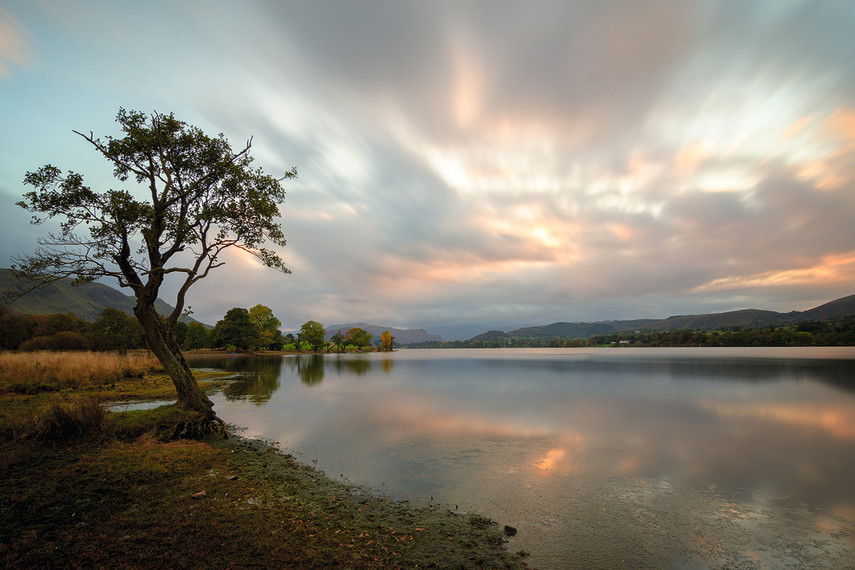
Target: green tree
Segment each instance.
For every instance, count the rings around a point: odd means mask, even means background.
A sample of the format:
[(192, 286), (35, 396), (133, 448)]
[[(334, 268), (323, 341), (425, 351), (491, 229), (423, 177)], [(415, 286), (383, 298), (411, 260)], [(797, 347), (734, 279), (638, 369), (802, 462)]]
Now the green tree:
[(274, 316), (272, 310), (264, 305), (259, 304), (249, 309), (249, 316), (258, 333), (258, 347), (264, 349), (276, 350), (281, 349), (283, 342), (283, 338), (279, 329), (281, 323), (279, 319)]
[(126, 354), (128, 349), (137, 347), (142, 344), (142, 333), (137, 319), (118, 309), (108, 307), (103, 309), (98, 319), (93, 323), (92, 328), (95, 333), (105, 341), (105, 348), (116, 350), (121, 354)]
[(336, 352), (340, 353), (344, 351), (346, 343), (343, 335), (339, 329), (331, 338), (331, 343), (335, 345)]
[(311, 350), (317, 351), (322, 350), (325, 344), (325, 330), (322, 324), (316, 321), (310, 320), (302, 325), (299, 336), (299, 341), (301, 345), (305, 343), (311, 347)]
[(0, 306), (0, 349), (7, 350), (16, 349), (24, 342), (32, 338), (37, 325), (36, 319), (31, 315), (15, 315), (10, 312), (8, 308), (4, 306)]
[(173, 328), (173, 333), (179, 345), (182, 346), (185, 342), (188, 329), (189, 325), (185, 322), (181, 321), (177, 321)]
[(211, 331), (201, 323), (196, 322), (189, 323), (185, 340), (183, 347), (190, 350), (196, 349), (211, 348)]
[(258, 332), (253, 324), (248, 311), (244, 308), (232, 308), (227, 313), (224, 318), (216, 323), (212, 335), (212, 342), (215, 347), (235, 347), (242, 350), (250, 350), (258, 346), (259, 337)]
[[(120, 139), (109, 136), (104, 139), (74, 131), (107, 160), (122, 188), (97, 191), (85, 185), (83, 175), (48, 165), (26, 174), (24, 182), (35, 189), (26, 193), (18, 204), (32, 213), (35, 224), (55, 217), (61, 221), (59, 233), (40, 239), (40, 247), (33, 255), (17, 257), (15, 269), (19, 277), (37, 279), (41, 285), (69, 276), (78, 284), (104, 277), (116, 278), (120, 286), (130, 288), (136, 300), (134, 312), (140, 322), (146, 343), (172, 378), (182, 408), (204, 412), (199, 430), (222, 429), (223, 423), (214, 415), (212, 402), (202, 394), (173, 334), (173, 327), (185, 308), (185, 299), (189, 288), (222, 264), (222, 252), (236, 247), (260, 259), (267, 266), (289, 272), (276, 252), (262, 246), (267, 242), (284, 247), (285, 239), (278, 222), (278, 205), (285, 197), (279, 181), (296, 176), (294, 169), (278, 179), (251, 167), (251, 138), (243, 149), (235, 152), (223, 135), (212, 137), (170, 115), (142, 113), (120, 109), (116, 118), (123, 134)], [(161, 318), (153, 306), (168, 275), (178, 277), (173, 313)]]
[(365, 348), (371, 346), (372, 335), (363, 329), (355, 327), (348, 330), (345, 334), (345, 343), (348, 345), (353, 345), (359, 348)]

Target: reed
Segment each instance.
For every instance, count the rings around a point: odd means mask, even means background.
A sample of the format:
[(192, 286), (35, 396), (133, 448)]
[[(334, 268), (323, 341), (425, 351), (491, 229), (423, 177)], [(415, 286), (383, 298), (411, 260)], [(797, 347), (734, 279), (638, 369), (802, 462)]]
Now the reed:
[(53, 399), (45, 410), (35, 415), (26, 436), (45, 443), (79, 441), (102, 436), (105, 430), (107, 414), (102, 405), (94, 398), (72, 400), (62, 399)]
[(38, 390), (49, 388), (61, 389), (112, 384), (126, 378), (139, 378), (149, 373), (161, 370), (160, 364), (155, 357), (144, 353), (122, 355), (108, 352), (60, 352), (39, 351), (28, 353), (0, 353), (0, 385), (18, 392), (25, 392), (34, 387)]

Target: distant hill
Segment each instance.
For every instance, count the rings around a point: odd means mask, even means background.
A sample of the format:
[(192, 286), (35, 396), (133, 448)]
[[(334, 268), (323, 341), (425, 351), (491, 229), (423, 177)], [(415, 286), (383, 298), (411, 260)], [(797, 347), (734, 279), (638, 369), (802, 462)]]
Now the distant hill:
[[(428, 333), (437, 335), (446, 341), (463, 340), (467, 339), (486, 331), (488, 327), (476, 324), (453, 324), (451, 325), (441, 324), (439, 325), (433, 325), (425, 328)], [(518, 328), (519, 324), (515, 326), (499, 327), (492, 327), (502, 331)]]
[(326, 340), (330, 340), (332, 336), (339, 332), (343, 334), (348, 330), (352, 328), (361, 328), (373, 336), (373, 341), (379, 340), (381, 334), (386, 331), (391, 332), (398, 345), (404, 345), (416, 343), (437, 341), (438, 342), (444, 341), (441, 336), (429, 333), (423, 329), (399, 329), (363, 323), (358, 323), (354, 324), (337, 324), (326, 327)]
[(663, 320), (655, 320), (636, 326), (623, 326), (619, 320), (616, 324), (619, 328), (616, 330), (654, 330), (669, 331), (681, 329), (697, 329), (701, 330), (735, 326), (754, 326), (792, 322), (792, 317), (795, 313), (782, 313), (753, 309), (746, 309), (721, 313), (693, 315), (673, 316)]
[[(71, 279), (63, 279), (39, 288), (15, 300), (8, 306), (14, 311), (27, 314), (40, 314), (71, 313), (80, 318), (91, 322), (96, 320), (104, 308), (116, 308), (132, 316), (135, 299), (109, 286), (96, 282), (75, 286), (71, 286)], [(26, 289), (27, 284), (16, 280), (10, 269), (0, 268), (0, 301), (8, 293)], [(173, 312), (173, 307), (158, 298), (155, 304), (157, 311), (163, 315)], [(196, 320), (183, 316), (180, 320), (190, 323)]]
[(850, 295), (802, 312), (799, 314), (805, 317), (803, 320), (820, 320), (828, 318), (840, 317), (844, 316), (855, 315), (855, 295)]
[(652, 319), (605, 321), (590, 323), (579, 323), (557, 322), (552, 324), (518, 328), (507, 332), (494, 330), (473, 337), (468, 340), (481, 341), (519, 337), (542, 338), (587, 338), (591, 336), (619, 332), (641, 330), (647, 331), (708, 330), (738, 326), (751, 327), (792, 323), (850, 316), (855, 316), (855, 295), (851, 295), (805, 311), (795, 311), (787, 313), (754, 309), (739, 310), (720, 313), (672, 316), (666, 319)]

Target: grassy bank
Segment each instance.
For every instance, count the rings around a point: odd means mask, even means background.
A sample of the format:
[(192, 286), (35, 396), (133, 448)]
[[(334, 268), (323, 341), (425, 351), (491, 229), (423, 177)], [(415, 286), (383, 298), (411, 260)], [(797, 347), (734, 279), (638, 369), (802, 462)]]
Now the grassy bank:
[(72, 387), (66, 378), (40, 376), (40, 389), (21, 389), (27, 378), (4, 377), (0, 382), (0, 513), (0, 565), (7, 567), (389, 567), (511, 568), (524, 567), (523, 558), (505, 551), (502, 527), (476, 515), (458, 516), (441, 507), (417, 510), (326, 478), (323, 474), (262, 443), (234, 437), (218, 441), (163, 441), (165, 433), (185, 414), (170, 406), (144, 411), (109, 413), (99, 404), (132, 392), (141, 397), (158, 397), (168, 380), (149, 370), (141, 376), (123, 375), (108, 382), (91, 380)]

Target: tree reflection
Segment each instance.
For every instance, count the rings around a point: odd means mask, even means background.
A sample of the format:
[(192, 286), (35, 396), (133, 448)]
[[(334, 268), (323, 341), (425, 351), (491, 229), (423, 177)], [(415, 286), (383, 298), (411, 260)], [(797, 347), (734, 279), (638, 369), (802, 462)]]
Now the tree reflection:
[(345, 372), (359, 376), (365, 375), (371, 371), (373, 367), (373, 361), (363, 358), (359, 358), (337, 357), (333, 364), (338, 375), (340, 376)]
[[(226, 398), (231, 400), (245, 398), (257, 404), (267, 402), (275, 391), (280, 388), (280, 376), (283, 362), (282, 358), (255, 358), (252, 363), (252, 372), (245, 375), (229, 384), (223, 391)], [(243, 362), (230, 361), (234, 364), (229, 365), (227, 360), (221, 367), (228, 370), (246, 370), (247, 364)]]
[(323, 381), (325, 372), (324, 367), (324, 357), (320, 354), (311, 354), (313, 355), (300, 356), (296, 359), (297, 369), (302, 382), (307, 385), (318, 385)]

